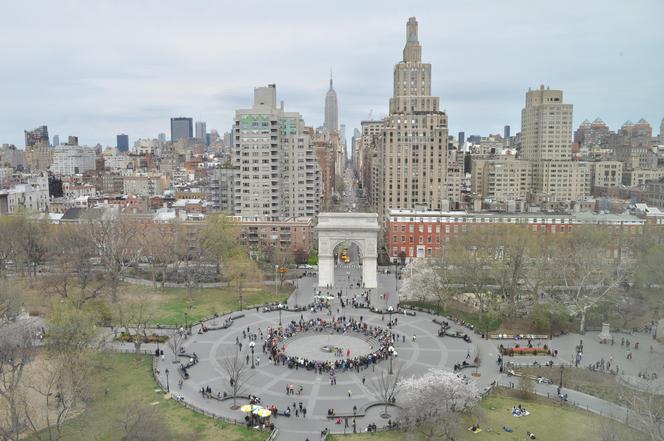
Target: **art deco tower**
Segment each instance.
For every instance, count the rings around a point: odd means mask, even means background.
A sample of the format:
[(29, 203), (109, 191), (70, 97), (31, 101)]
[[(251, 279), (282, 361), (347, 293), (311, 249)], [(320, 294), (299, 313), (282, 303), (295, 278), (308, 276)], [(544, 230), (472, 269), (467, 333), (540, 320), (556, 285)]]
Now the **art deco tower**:
[(333, 87), (333, 82), (332, 75), (330, 75), (330, 87), (326, 95), (325, 102), (325, 113), (324, 126), (329, 133), (338, 132), (338, 110), (337, 95)]
[(456, 199), (455, 195), (448, 194), (448, 159), (447, 146), (448, 126), (447, 115), (439, 109), (439, 98), (431, 95), (431, 64), (422, 63), (421, 56), (422, 49), (418, 39), (418, 24), (415, 18), (410, 17), (406, 27), (406, 42), (403, 52), (403, 60), (394, 66), (394, 77), (393, 96), (390, 100), (390, 113), (384, 122), (385, 126), (378, 144), (379, 176), (382, 198), (375, 208), (382, 214), (393, 208), (438, 210), (447, 209), (449, 199)]

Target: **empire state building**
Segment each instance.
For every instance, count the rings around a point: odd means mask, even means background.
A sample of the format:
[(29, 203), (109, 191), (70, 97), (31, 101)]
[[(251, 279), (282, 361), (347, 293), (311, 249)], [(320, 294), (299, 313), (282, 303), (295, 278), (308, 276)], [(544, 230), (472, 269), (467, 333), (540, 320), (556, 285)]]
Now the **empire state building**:
[(324, 127), (327, 129), (328, 133), (338, 132), (338, 110), (337, 95), (333, 87), (333, 81), (330, 75), (330, 87), (326, 94), (325, 103), (325, 112)]

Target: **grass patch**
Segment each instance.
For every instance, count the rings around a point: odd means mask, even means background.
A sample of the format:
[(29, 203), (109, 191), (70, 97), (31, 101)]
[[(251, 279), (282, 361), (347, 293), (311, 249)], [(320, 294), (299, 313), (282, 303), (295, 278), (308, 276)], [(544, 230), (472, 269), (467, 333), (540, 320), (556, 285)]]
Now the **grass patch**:
[(483, 313), (481, 321), (478, 313), (473, 313), (450, 307), (445, 309), (436, 304), (424, 302), (412, 301), (408, 301), (401, 304), (407, 307), (416, 307), (430, 310), (436, 314), (460, 318), (466, 322), (474, 325), (476, 329), (484, 331), (493, 332), (500, 328), (503, 319), (498, 316), (490, 313)]
[[(607, 373), (594, 372), (581, 368), (570, 368), (564, 370), (563, 381), (564, 387), (585, 393), (624, 406), (630, 406), (626, 398), (638, 394), (635, 390), (621, 384), (617, 381), (615, 376)], [(552, 379), (554, 383), (559, 379), (560, 369), (556, 367), (528, 367), (516, 369), (519, 372), (527, 374), (525, 375), (541, 376)], [(660, 401), (662, 406), (664, 406), (664, 397), (656, 397), (655, 399)]]
[[(240, 310), (240, 305), (237, 291), (231, 288), (209, 288), (194, 290), (190, 298), (185, 288), (166, 288), (162, 291), (158, 288), (124, 284), (120, 289), (121, 293), (121, 301), (128, 302), (136, 301), (140, 296), (147, 296), (154, 307), (154, 322), (162, 324), (183, 324), (185, 319), (185, 312), (189, 323), (208, 317), (216, 313), (220, 314), (226, 312)], [(246, 288), (243, 293), (243, 307), (274, 302), (285, 302), (290, 292), (284, 289), (279, 294), (275, 295), (274, 291), (262, 286), (254, 288)]]
[[(573, 441), (602, 441), (606, 429), (623, 441), (634, 441), (643, 439), (643, 435), (630, 429), (626, 426), (588, 412), (583, 411), (568, 405), (563, 406), (541, 398), (528, 401), (513, 398), (506, 393), (500, 392), (486, 397), (480, 404), (480, 410), (468, 419), (468, 427), (474, 422), (479, 421), (482, 432), (474, 434), (466, 430), (459, 434), (459, 441), (489, 441), (493, 440), (512, 441), (521, 441), (526, 439), (526, 432), (530, 431), (536, 434), (538, 439), (551, 439)], [(335, 436), (337, 441), (361, 441), (376, 440), (399, 441), (407, 439), (406, 434), (402, 432), (384, 432), (384, 433)], [(532, 413), (528, 417), (516, 418), (511, 415), (511, 408), (519, 403)], [(512, 433), (504, 432), (503, 426), (513, 429)]]
[(62, 440), (71, 441), (84, 441), (95, 440), (114, 441), (120, 439), (119, 423), (125, 414), (128, 405), (135, 403), (147, 404), (157, 402), (155, 409), (163, 424), (169, 426), (173, 433), (173, 439), (193, 439), (203, 441), (263, 441), (267, 436), (267, 432), (260, 432), (242, 427), (220, 422), (189, 410), (170, 400), (164, 400), (162, 393), (154, 392), (158, 388), (151, 374), (151, 358), (144, 356), (138, 357), (134, 355), (105, 353), (98, 356), (99, 368), (94, 380), (93, 391), (94, 399), (82, 414), (65, 423)]
[[(122, 283), (118, 290), (119, 301), (124, 304), (137, 302), (141, 298), (147, 299), (148, 303), (153, 307), (153, 322), (165, 325), (184, 325), (186, 311), (189, 323), (217, 314), (241, 309), (236, 288), (209, 288), (193, 289), (190, 297), (186, 288), (163, 288)], [(27, 311), (35, 315), (46, 316), (50, 310), (52, 302), (58, 298), (49, 294), (48, 279), (37, 279), (30, 285), (25, 279), (15, 279), (14, 283), (20, 287), (23, 302)], [(292, 290), (292, 285), (285, 284), (278, 294), (274, 294), (274, 287), (259, 285), (246, 287), (243, 291), (243, 307), (274, 302), (285, 302)], [(106, 298), (98, 307), (111, 311), (110, 300)]]

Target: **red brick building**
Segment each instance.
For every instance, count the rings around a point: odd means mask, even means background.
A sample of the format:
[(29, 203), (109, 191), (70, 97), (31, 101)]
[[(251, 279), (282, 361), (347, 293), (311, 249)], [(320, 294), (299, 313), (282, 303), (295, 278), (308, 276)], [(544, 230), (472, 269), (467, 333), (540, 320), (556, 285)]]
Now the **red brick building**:
[(563, 234), (572, 230), (575, 226), (586, 225), (601, 225), (620, 230), (629, 234), (639, 234), (646, 223), (646, 219), (629, 214), (601, 214), (587, 213), (561, 214), (523, 213), (479, 213), (403, 210), (392, 209), (389, 214), (385, 231), (385, 242), (389, 258), (393, 262), (398, 259), (404, 259), (408, 262), (415, 258), (433, 256), (449, 242), (472, 228), (493, 225), (523, 225), (533, 232), (545, 232), (551, 234)]

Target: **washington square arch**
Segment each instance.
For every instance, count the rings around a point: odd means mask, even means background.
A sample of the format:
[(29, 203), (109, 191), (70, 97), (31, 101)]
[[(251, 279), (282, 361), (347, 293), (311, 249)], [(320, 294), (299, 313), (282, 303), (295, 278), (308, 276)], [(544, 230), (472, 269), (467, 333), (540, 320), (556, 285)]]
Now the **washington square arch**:
[(319, 276), (318, 281), (318, 287), (334, 287), (334, 278), (335, 262), (334, 249), (340, 243), (348, 241), (358, 246), (362, 264), (362, 279), (364, 288), (377, 288), (377, 236), (380, 229), (378, 222), (378, 215), (374, 213), (320, 213), (318, 217), (317, 233), (319, 242), (318, 251)]

